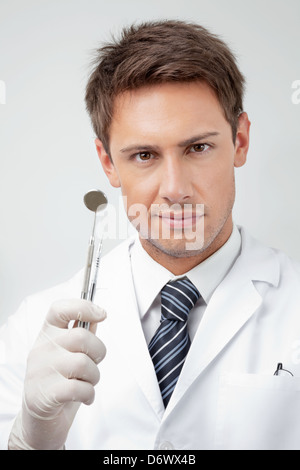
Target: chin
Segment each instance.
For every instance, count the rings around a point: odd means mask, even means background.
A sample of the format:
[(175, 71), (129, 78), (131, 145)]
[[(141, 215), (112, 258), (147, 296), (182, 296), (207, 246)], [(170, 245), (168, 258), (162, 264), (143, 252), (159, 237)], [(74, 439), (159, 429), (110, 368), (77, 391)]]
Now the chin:
[(151, 245), (157, 251), (166, 255), (176, 258), (190, 258), (198, 255), (204, 252), (206, 248), (202, 239), (202, 241), (198, 243), (192, 242), (187, 240), (183, 241), (179, 244), (177, 240), (168, 240), (163, 242), (157, 239), (149, 239), (145, 240), (148, 246)]

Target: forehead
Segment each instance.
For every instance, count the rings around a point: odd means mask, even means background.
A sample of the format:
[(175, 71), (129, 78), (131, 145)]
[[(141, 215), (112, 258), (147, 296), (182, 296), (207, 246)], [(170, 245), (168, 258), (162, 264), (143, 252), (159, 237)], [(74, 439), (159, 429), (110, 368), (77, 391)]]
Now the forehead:
[(133, 128), (135, 132), (142, 131), (146, 131), (151, 128), (156, 128), (161, 131), (164, 128), (174, 128), (179, 125), (182, 127), (189, 126), (196, 124), (199, 126), (210, 127), (220, 124), (225, 120), (224, 112), (214, 91), (204, 82), (193, 82), (189, 83), (168, 83), (139, 88), (135, 90), (127, 91), (119, 95), (115, 98), (112, 121), (110, 131), (111, 137), (122, 128), (126, 129)]

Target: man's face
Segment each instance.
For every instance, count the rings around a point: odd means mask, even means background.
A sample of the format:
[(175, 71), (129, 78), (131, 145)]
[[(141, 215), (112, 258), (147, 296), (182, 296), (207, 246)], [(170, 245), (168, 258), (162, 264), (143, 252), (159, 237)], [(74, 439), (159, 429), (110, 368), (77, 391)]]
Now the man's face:
[(234, 167), (244, 165), (248, 147), (249, 122), (244, 112), (241, 116), (235, 145), (233, 142), (231, 126), (226, 120), (222, 109), (215, 94), (205, 82), (165, 84), (142, 88), (119, 95), (115, 101), (114, 113), (110, 131), (110, 148), (111, 162), (100, 141), (96, 139), (96, 145), (102, 165), (113, 187), (121, 187), (122, 193), (127, 198), (127, 213), (129, 218), (138, 228), (143, 246), (154, 259), (169, 267), (169, 263), (180, 258), (183, 265), (185, 260), (193, 258), (192, 265), (197, 264), (218, 249), (229, 238), (232, 228), (232, 209), (235, 196)]

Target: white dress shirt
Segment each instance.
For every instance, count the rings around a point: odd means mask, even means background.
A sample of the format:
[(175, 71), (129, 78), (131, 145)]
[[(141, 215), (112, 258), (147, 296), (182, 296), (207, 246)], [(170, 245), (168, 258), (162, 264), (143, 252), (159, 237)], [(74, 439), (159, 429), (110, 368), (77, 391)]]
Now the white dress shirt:
[(241, 237), (239, 231), (235, 225), (233, 225), (233, 230), (231, 235), (225, 244), (216, 252), (204, 261), (183, 275), (176, 276), (158, 263), (142, 248), (138, 235), (130, 250), (132, 275), (141, 322), (145, 337), (148, 345), (160, 324), (161, 312), (161, 299), (160, 294), (161, 290), (167, 282), (187, 276), (200, 292), (201, 296), (190, 313), (188, 321), (188, 328), (191, 341), (194, 337), (207, 305), (215, 289), (225, 277), (233, 265), (241, 250)]

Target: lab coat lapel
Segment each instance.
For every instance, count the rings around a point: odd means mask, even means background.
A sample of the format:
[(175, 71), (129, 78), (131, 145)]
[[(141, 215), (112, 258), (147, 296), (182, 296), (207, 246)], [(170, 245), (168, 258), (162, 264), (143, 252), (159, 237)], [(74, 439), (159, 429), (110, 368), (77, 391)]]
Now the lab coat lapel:
[(207, 308), (204, 316), (193, 341), (177, 384), (166, 411), (166, 417), (172, 410), (176, 404), (182, 397), (194, 381), (216, 357), (239, 331), (261, 304), (262, 300), (252, 283), (249, 282), (241, 286), (237, 290), (231, 285), (226, 282), (223, 286), (220, 286), (214, 294)]
[(218, 287), (211, 298), (192, 344), (177, 384), (171, 398), (164, 419), (169, 414), (193, 382), (222, 351), (247, 322), (262, 304), (262, 297), (257, 290), (253, 281), (263, 281), (276, 285), (279, 280), (279, 266), (271, 250), (262, 246), (242, 231), (242, 243), (243, 249), (242, 254), (224, 280)]
[(142, 328), (137, 305), (132, 277), (129, 249), (125, 244), (124, 249), (119, 249), (116, 260), (116, 267), (109, 279), (107, 278), (104, 286), (102, 284), (102, 293), (106, 292), (105, 296), (106, 298), (107, 310), (111, 323), (111, 330), (114, 336), (113, 340), (115, 347), (122, 351), (128, 362), (128, 371), (134, 378), (142, 390), (158, 417), (162, 416), (164, 409), (160, 391), (153, 365)]

